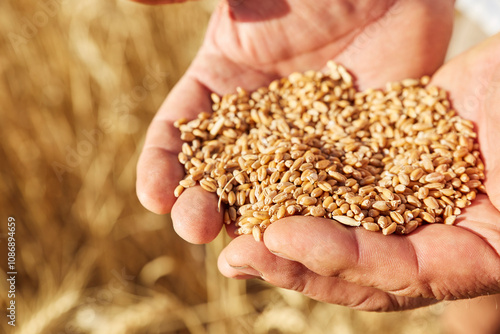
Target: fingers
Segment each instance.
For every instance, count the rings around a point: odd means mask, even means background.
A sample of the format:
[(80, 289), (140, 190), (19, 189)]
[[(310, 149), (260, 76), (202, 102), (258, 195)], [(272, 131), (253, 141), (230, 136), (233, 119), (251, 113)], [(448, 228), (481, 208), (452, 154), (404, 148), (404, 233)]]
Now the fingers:
[(373, 288), (358, 286), (338, 278), (321, 276), (309, 270), (300, 263), (288, 260), (273, 254), (261, 243), (256, 242), (251, 236), (241, 236), (231, 242), (219, 257), (219, 269), (225, 276), (235, 278), (243, 278), (260, 277), (272, 285), (300, 292), (316, 300), (342, 305), (357, 309), (375, 311), (385, 311), (405, 309), (431, 304), (435, 300), (415, 299), (395, 296)]
[(431, 84), (439, 86), (449, 91), (453, 106), (462, 117), (473, 121), (477, 125), (478, 139), (486, 168), (486, 188), (492, 202), (499, 211), (500, 209), (500, 190), (498, 186), (500, 178), (500, 134), (497, 127), (500, 121), (500, 74), (500, 33), (452, 60), (436, 73)]
[(138, 162), (136, 189), (139, 200), (146, 208), (155, 213), (162, 214), (169, 212), (175, 200), (173, 192), (178, 183), (185, 173), (177, 158), (182, 144), (178, 130), (172, 124), (180, 118), (195, 118), (200, 111), (211, 111), (208, 91), (196, 80), (189, 76), (184, 76), (174, 88), (153, 120), (148, 131), (144, 147)]
[(500, 91), (500, 59), (497, 54), (500, 54), (500, 33), (466, 52), (456, 57), (443, 66), (433, 77), (430, 85), (436, 85), (445, 89), (450, 92), (450, 98), (460, 115), (475, 122), (480, 121), (479, 116), (486, 106), (484, 105), (485, 99), (491, 98), (491, 94)]
[(176, 201), (172, 209), (172, 219), (174, 228), (177, 234), (187, 241), (196, 244), (203, 244), (212, 241), (218, 234), (222, 227), (222, 210), (218, 211), (217, 207), (218, 197), (213, 193), (208, 193), (199, 186), (186, 189)]
[(174, 190), (184, 175), (184, 169), (178, 161), (178, 156), (182, 143), (179, 132), (173, 125), (174, 121), (183, 118), (193, 119), (201, 111), (210, 111), (209, 92), (195, 79), (187, 75), (182, 78), (170, 94), (154, 119), (148, 131), (144, 148), (139, 160), (137, 171), (137, 194), (142, 204), (151, 211), (161, 214), (172, 210), (172, 219), (176, 232), (187, 241), (198, 244), (210, 242), (217, 236), (222, 226), (222, 212), (218, 211), (217, 200), (216, 196), (197, 187), (186, 189), (176, 201)]
[(493, 261), (491, 269), (496, 269), (497, 276), (500, 276), (500, 265), (498, 262), (498, 258), (500, 258), (500, 224), (498, 223), (500, 220), (500, 214), (490, 200), (489, 196), (483, 195), (478, 195), (471, 206), (463, 210), (461, 215), (458, 218), (455, 225), (479, 235), (483, 240), (489, 244), (493, 251), (497, 253), (497, 266)]
[[(408, 236), (391, 235), (386, 236), (359, 228), (347, 228), (331, 220), (302, 217), (292, 217), (272, 223), (264, 234), (264, 241), (267, 248), (285, 258), (299, 262), (316, 274), (329, 277), (337, 277), (358, 285), (375, 288), (402, 296), (433, 298), (439, 299), (452, 298), (463, 298), (488, 292), (498, 283), (500, 263), (498, 256), (494, 249), (479, 236), (461, 227), (436, 224), (422, 227)], [(500, 219), (499, 213), (492, 217), (480, 216), (475, 219)]]
[[(371, 87), (383, 87), (386, 82), (393, 82), (408, 78), (416, 78), (434, 73), (443, 63), (452, 31), (454, 12), (454, 1), (395, 1), (382, 17), (359, 30), (345, 50), (336, 57), (336, 61), (344, 65), (355, 73), (360, 74), (357, 84), (362, 90)], [(377, 13), (368, 13), (369, 17)]]

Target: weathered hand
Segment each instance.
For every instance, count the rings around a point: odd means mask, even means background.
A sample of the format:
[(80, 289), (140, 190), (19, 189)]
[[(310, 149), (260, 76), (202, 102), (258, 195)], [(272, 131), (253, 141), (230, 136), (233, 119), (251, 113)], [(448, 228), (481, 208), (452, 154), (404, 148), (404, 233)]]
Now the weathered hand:
[(469, 208), (465, 209), (454, 226), (436, 224), (423, 226), (408, 236), (391, 235), (387, 236), (367, 231), (362, 228), (345, 228), (339, 224), (306, 217), (289, 217), (274, 223), (264, 232), (264, 243), (256, 243), (251, 236), (241, 236), (232, 241), (219, 258), (219, 268), (225, 276), (245, 278), (260, 276), (271, 284), (299, 291), (315, 299), (365, 310), (401, 310), (430, 304), (445, 299), (469, 298), (500, 292), (500, 161), (500, 46), (500, 34), (446, 64), (434, 75), (432, 83), (448, 90), (454, 106), (463, 117), (472, 120), (477, 126), (478, 138), (486, 168), (486, 185), (488, 196), (480, 194)]
[[(150, 126), (143, 151), (138, 164), (137, 179), (137, 192), (140, 200), (146, 208), (157, 213), (171, 212), (175, 229), (180, 236), (193, 243), (206, 243), (216, 237), (222, 227), (222, 216), (217, 210), (216, 197), (203, 191), (198, 187), (188, 189), (176, 200), (172, 192), (185, 173), (176, 158), (181, 146), (178, 130), (173, 127), (173, 121), (182, 118), (193, 118), (201, 111), (211, 111), (209, 93), (213, 91), (219, 94), (234, 92), (237, 85), (249, 90), (266, 85), (276, 78), (285, 76), (294, 71), (319, 70), (332, 58), (360, 76), (356, 80), (360, 88), (381, 86), (387, 82), (432, 73), (442, 64), (450, 35), (453, 16), (453, 1), (371, 0), (358, 1), (336, 0), (301, 1), (297, 0), (227, 0), (220, 3), (213, 15), (202, 47), (187, 72), (171, 92)], [(145, 3), (163, 3), (180, 2), (170, 0), (136, 0)]]

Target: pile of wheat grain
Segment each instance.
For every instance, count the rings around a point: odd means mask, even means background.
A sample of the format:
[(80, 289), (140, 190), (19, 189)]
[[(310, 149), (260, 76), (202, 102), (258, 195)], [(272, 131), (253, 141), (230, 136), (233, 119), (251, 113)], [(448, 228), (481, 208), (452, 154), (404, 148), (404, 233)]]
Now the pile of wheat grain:
[(433, 86), (426, 86), (431, 78), (410, 79), (388, 84), (385, 91), (370, 89), (359, 93), (354, 87), (351, 75), (341, 66), (330, 61), (327, 73), (312, 71), (293, 74), (250, 93), (238, 87), (237, 93), (220, 97), (212, 93), (214, 114), (202, 113), (194, 120), (180, 119), (176, 124), (184, 141), (178, 160), (185, 166), (186, 176), (175, 190), (176, 197), (185, 189), (199, 184), (206, 191), (215, 192), (227, 207), (224, 217), (226, 223), (236, 223), (240, 234), (253, 234), (256, 240), (261, 240), (262, 232), (273, 222), (286, 216), (299, 215), (332, 218), (346, 225), (361, 226), (371, 231), (381, 231), (385, 234), (408, 234), (424, 223), (438, 223), (453, 224), (463, 208), (469, 205), (479, 191), (484, 191), (484, 169), (472, 123), (457, 116), (443, 90)]

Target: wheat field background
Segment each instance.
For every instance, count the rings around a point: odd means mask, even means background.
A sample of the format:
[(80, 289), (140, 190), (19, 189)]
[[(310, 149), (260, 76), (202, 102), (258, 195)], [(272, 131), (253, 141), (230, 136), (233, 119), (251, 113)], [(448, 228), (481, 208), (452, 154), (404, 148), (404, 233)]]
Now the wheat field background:
[[(258, 280), (244, 281), (228, 280), (218, 273), (216, 266), (217, 255), (228, 240), (222, 235), (213, 243), (203, 246), (188, 245), (174, 233), (168, 216), (159, 216), (148, 212), (139, 204), (135, 194), (135, 167), (148, 125), (160, 104), (187, 67), (200, 44), (215, 1), (192, 2), (153, 8), (125, 1), (18, 0), (0, 2), (0, 236), (1, 332), (27, 334), (50, 333), (58, 334), (89, 333), (101, 334), (138, 333), (150, 334), (173, 333), (215, 334), (234, 333), (427, 333), (442, 333), (438, 320), (444, 305), (398, 313), (380, 314), (353, 311), (346, 308), (315, 302), (293, 292), (274, 288)], [(7, 299), (7, 217), (16, 219), (16, 327), (8, 326), (6, 315)]]

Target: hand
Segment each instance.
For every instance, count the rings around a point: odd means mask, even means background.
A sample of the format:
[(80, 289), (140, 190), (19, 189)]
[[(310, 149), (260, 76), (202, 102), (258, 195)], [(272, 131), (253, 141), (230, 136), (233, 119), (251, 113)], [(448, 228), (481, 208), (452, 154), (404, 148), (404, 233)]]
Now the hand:
[[(390, 0), (367, 0), (354, 2), (339, 0), (302, 1), (298, 0), (227, 0), (220, 3), (213, 15), (203, 44), (188, 71), (173, 89), (151, 124), (137, 169), (137, 194), (143, 205), (151, 211), (162, 214), (171, 211), (175, 230), (180, 236), (193, 243), (206, 243), (215, 238), (222, 228), (222, 214), (216, 211), (217, 197), (203, 191), (198, 187), (188, 189), (176, 200), (172, 192), (185, 173), (176, 158), (181, 146), (178, 130), (173, 127), (173, 121), (182, 118), (194, 118), (201, 111), (211, 111), (209, 93), (213, 91), (219, 94), (232, 93), (238, 85), (249, 91), (268, 84), (274, 79), (285, 76), (294, 71), (319, 70), (332, 58), (358, 75), (359, 88), (383, 86), (386, 82), (432, 73), (442, 64), (450, 36), (453, 17), (453, 0), (432, 1)], [(145, 3), (168, 3), (179, 1), (159, 0), (136, 0)]]
[(488, 195), (479, 195), (471, 206), (463, 211), (455, 226), (436, 224), (422, 226), (408, 236), (389, 235), (385, 236), (358, 228), (346, 228), (337, 223), (302, 217), (290, 217), (273, 223), (264, 233), (264, 243), (256, 243), (251, 236), (241, 236), (232, 241), (219, 258), (219, 268), (225, 276), (245, 278), (259, 276), (274, 285), (299, 291), (312, 298), (364, 310), (388, 311), (406, 309), (430, 304), (443, 299), (471, 298), (500, 292), (500, 163), (500, 136), (498, 128), (500, 122), (500, 34), (450, 62), (437, 71), (431, 83), (449, 91), (452, 103), (462, 117), (472, 120), (477, 126), (478, 138), (486, 168), (486, 186)]

